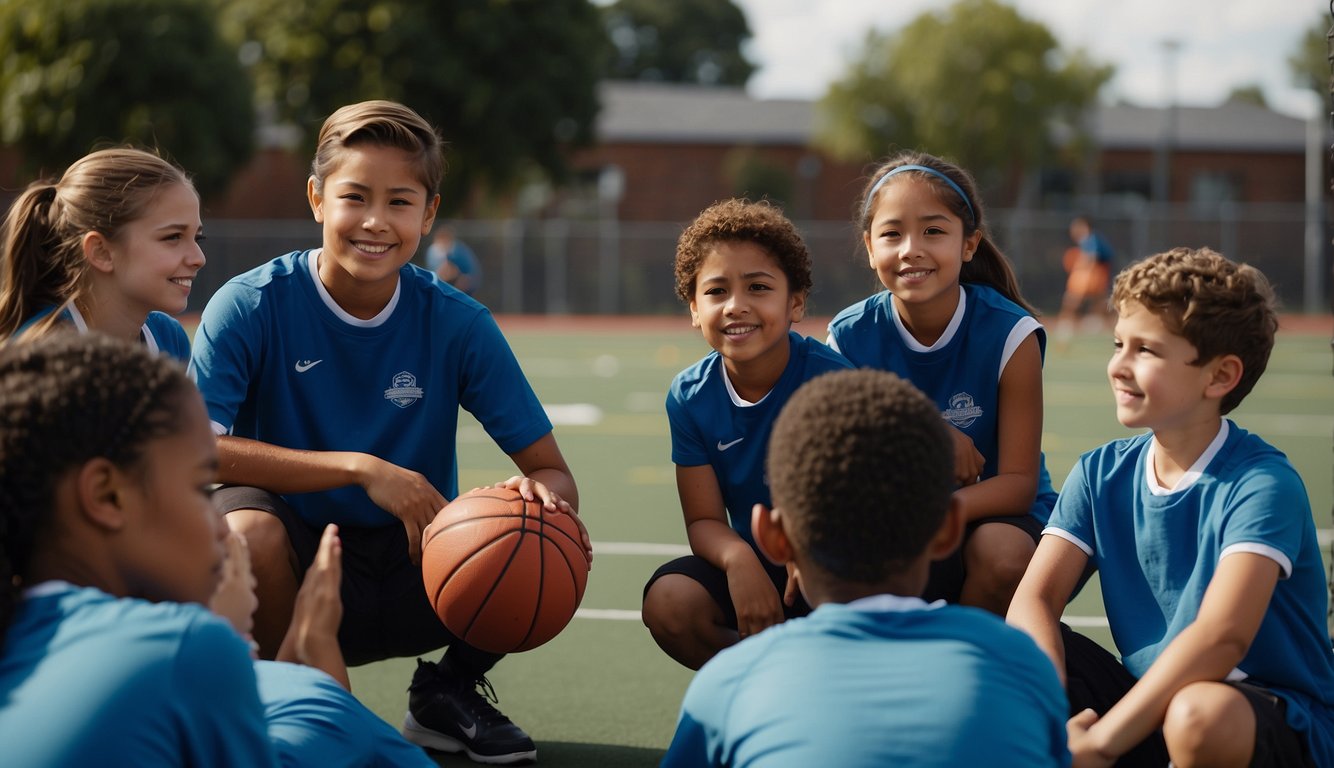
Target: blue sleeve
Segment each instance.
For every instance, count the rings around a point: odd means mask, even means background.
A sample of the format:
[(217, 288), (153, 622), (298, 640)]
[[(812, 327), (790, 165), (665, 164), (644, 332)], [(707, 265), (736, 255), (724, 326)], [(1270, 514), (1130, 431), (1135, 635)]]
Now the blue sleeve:
[(230, 433), (237, 415), (247, 395), (252, 374), (258, 364), (262, 347), (262, 322), (253, 308), (242, 296), (243, 287), (228, 282), (208, 301), (196, 331), (189, 370), (204, 399), (210, 420)]
[(464, 348), (461, 354), (459, 377), (460, 405), (476, 417), (503, 453), (511, 454), (526, 448), (552, 431), (552, 425), (505, 338), (489, 312), (479, 311), (466, 332)]
[(673, 739), (661, 763), (662, 768), (688, 768), (700, 766), (722, 766), (726, 764), (723, 729), (731, 694), (740, 680), (724, 673), (723, 665), (716, 662), (717, 657), (698, 672), (688, 687), (682, 705)]
[(1089, 484), (1088, 473), (1089, 456), (1085, 455), (1078, 460), (1062, 487), (1048, 521), (1048, 527), (1062, 530), (1080, 540), (1096, 554), (1097, 550), (1093, 520), (1094, 501)]
[(176, 692), (174, 705), (183, 730), (181, 764), (196, 766), (271, 766), (277, 763), (268, 735), (248, 646), (223, 620), (201, 609), (200, 614), (183, 635), (173, 671), (171, 690)]
[(146, 321), (158, 346), (159, 353), (166, 355), (185, 365), (189, 362), (191, 351), (189, 337), (179, 321), (165, 313), (155, 311), (150, 313)]
[(395, 767), (399, 766), (433, 768), (436, 764), (422, 749), (408, 742), (391, 726), (369, 710), (325, 673), (313, 668), (280, 662), (256, 661), (254, 670), (271, 740), (276, 749), (280, 764), (284, 766), (318, 765), (324, 768)]
[(681, 397), (679, 390), (674, 384), (668, 394), (666, 401), (666, 410), (669, 422), (672, 448), (671, 456), (673, 463), (679, 466), (701, 466), (710, 464), (705, 442)]
[(1307, 524), (1311, 517), (1310, 505), (1304, 485), (1294, 469), (1285, 461), (1269, 460), (1247, 468), (1244, 475), (1232, 487), (1225, 502), (1220, 548), (1246, 543), (1263, 544), (1282, 552), (1293, 565), (1298, 562)]

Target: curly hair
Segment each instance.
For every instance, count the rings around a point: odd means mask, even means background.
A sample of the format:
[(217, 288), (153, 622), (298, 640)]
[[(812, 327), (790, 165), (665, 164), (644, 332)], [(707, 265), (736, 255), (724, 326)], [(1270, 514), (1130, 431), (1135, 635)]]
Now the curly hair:
[(794, 294), (808, 292), (812, 285), (810, 254), (800, 234), (779, 208), (766, 200), (754, 202), (743, 199), (732, 199), (713, 204), (700, 213), (679, 237), (674, 263), (676, 293), (682, 302), (689, 303), (694, 297), (698, 274), (702, 263), (714, 244), (721, 242), (750, 242), (759, 246), (773, 258), (787, 277), (789, 290)]
[(311, 169), (316, 191), (322, 193), (326, 178), (336, 170), (348, 149), (362, 143), (404, 150), (414, 156), (418, 180), (422, 182), (429, 196), (437, 193), (445, 172), (443, 142), (437, 130), (416, 112), (408, 107), (393, 101), (373, 100), (344, 106), (330, 115), (321, 127)]
[(883, 370), (863, 369), (831, 372), (807, 382), (791, 397), (774, 424), (766, 464), (773, 502), (791, 522), (792, 544), (835, 578), (858, 583), (876, 583), (897, 574), (921, 554), (942, 523), (954, 488), (952, 444), (936, 405), (909, 382)]
[(1237, 386), (1221, 400), (1221, 414), (1232, 412), (1250, 392), (1266, 368), (1278, 326), (1274, 293), (1266, 277), (1257, 268), (1233, 262), (1209, 248), (1192, 249), (1180, 247), (1144, 259), (1129, 266), (1116, 277), (1112, 294), (1112, 305), (1119, 310), (1128, 302), (1138, 303), (1159, 317), (1169, 331), (1189, 341), (1199, 354), (1192, 365), (1202, 365), (1222, 355), (1233, 354), (1242, 360), (1243, 371)]
[(15, 580), (25, 578), (35, 544), (51, 519), (56, 485), (63, 475), (100, 456), (128, 470), (138, 469), (149, 441), (179, 432), (181, 407), (194, 386), (175, 362), (153, 355), (137, 345), (95, 333), (83, 334), (63, 329), (29, 342), (10, 342), (0, 347), (0, 635), (9, 624), (20, 595)]
[(899, 173), (925, 183), (935, 192), (936, 198), (963, 222), (965, 238), (981, 230), (982, 236), (971, 260), (963, 264), (960, 275), (960, 282), (989, 285), (1034, 316), (1040, 313), (1022, 297), (1017, 277), (1009, 260), (987, 234), (984, 209), (973, 178), (966, 170), (935, 156), (922, 152), (904, 151), (883, 162), (869, 177), (862, 192), (857, 210), (857, 223), (861, 232), (870, 232), (876, 199), (886, 186), (881, 183), (889, 173), (902, 166), (915, 165), (929, 168), (948, 178), (964, 193), (963, 198), (943, 180), (931, 173), (918, 170), (906, 170)]

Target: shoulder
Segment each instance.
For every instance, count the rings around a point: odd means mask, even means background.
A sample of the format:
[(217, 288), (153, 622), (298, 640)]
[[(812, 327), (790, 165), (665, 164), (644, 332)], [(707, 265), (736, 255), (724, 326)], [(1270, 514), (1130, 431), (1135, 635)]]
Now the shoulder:
[(883, 308), (891, 295), (886, 291), (882, 291), (874, 295), (841, 310), (832, 320), (829, 327), (832, 333), (835, 329), (846, 329), (863, 322), (874, 322), (884, 314)]
[(207, 302), (206, 312), (217, 305), (232, 304), (251, 306), (258, 304), (263, 295), (299, 287), (300, 283), (294, 277), (309, 275), (307, 258), (310, 251), (294, 251), (234, 276), (221, 286)]
[(190, 344), (189, 337), (180, 322), (170, 315), (157, 311), (151, 311), (146, 319), (144, 324), (160, 352), (187, 363), (190, 356)]
[(412, 294), (433, 317), (446, 319), (452, 323), (465, 323), (484, 316), (494, 324), (490, 311), (487, 307), (460, 290), (436, 277), (434, 273), (409, 262), (400, 271), (400, 279), (403, 292)]
[(1020, 306), (1006, 297), (993, 287), (986, 285), (971, 283), (963, 283), (963, 288), (967, 297), (970, 314), (985, 315), (992, 317), (1008, 316), (1016, 319), (1033, 317)]
[(791, 331), (796, 352), (792, 359), (803, 359), (808, 375), (812, 376), (821, 373), (853, 367), (851, 363), (841, 354), (814, 337), (802, 337)]
[(1220, 479), (1241, 482), (1259, 482), (1278, 489), (1280, 493), (1306, 498), (1305, 486), (1294, 466), (1285, 454), (1254, 433), (1244, 430), (1228, 419), (1229, 433), (1222, 449), (1221, 463), (1215, 473)]
[(688, 400), (697, 395), (704, 386), (715, 374), (716, 369), (722, 364), (722, 357), (716, 351), (710, 353), (700, 360), (680, 372), (674, 377), (670, 387), (670, 392), (681, 400)]

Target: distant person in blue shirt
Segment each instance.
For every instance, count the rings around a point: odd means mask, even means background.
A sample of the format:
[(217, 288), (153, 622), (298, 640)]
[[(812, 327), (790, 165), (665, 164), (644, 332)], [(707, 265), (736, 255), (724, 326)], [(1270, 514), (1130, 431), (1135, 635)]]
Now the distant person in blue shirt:
[(482, 269), (478, 259), (470, 247), (458, 238), (452, 226), (446, 223), (438, 225), (432, 242), (426, 253), (427, 268), (442, 280), (469, 295), (473, 295), (480, 288), (482, 280)]
[(965, 525), (963, 508), (953, 491), (953, 442), (934, 402), (905, 380), (882, 370), (832, 372), (803, 385), (790, 399), (774, 425), (766, 465), (775, 506), (756, 505), (751, 520), (756, 543), (774, 562), (788, 564), (814, 612), (770, 628), (719, 653), (700, 670), (687, 689), (674, 738), (662, 763), (663, 767), (880, 768), (884, 766), (1026, 768), (1069, 765), (1065, 726), (1067, 704), (1054, 670), (1031, 639), (982, 609), (920, 600), (931, 562), (958, 547)]
[(1069, 235), (1074, 244), (1064, 255), (1064, 267), (1068, 275), (1060, 312), (1057, 320), (1056, 335), (1059, 342), (1066, 343), (1073, 334), (1082, 312), (1086, 309), (1099, 326), (1109, 317), (1110, 308), (1107, 302), (1114, 252), (1105, 238), (1094, 229), (1092, 221), (1088, 216), (1080, 215), (1073, 218), (1069, 226)]
[[(1011, 604), (1008, 621), (1032, 634), (1066, 681), (1071, 707), (1069, 744), (1077, 765), (1165, 765), (1254, 766), (1334, 766), (1334, 667), (1326, 624), (1327, 586), (1306, 488), (1285, 455), (1224, 417), (1249, 393), (1266, 367), (1277, 327), (1270, 286), (1258, 269), (1233, 263), (1209, 249), (1177, 248), (1134, 264), (1118, 276), (1111, 297), (1118, 316), (1108, 373), (1119, 423), (1145, 433), (1109, 443), (1083, 455), (1065, 482), (1045, 533)], [(1090, 560), (1100, 574), (1106, 613), (1120, 659), (1060, 623), (1068, 597)]]
[(692, 321), (714, 351), (674, 377), (666, 399), (679, 497), (691, 554), (662, 565), (653, 575), (644, 590), (642, 617), (657, 643), (672, 658), (694, 670), (723, 648), (789, 617), (810, 611), (783, 568), (766, 562), (751, 540), (749, 517), (754, 504), (769, 504), (768, 478), (764, 475), (764, 452), (773, 422), (789, 396), (804, 382), (820, 374), (851, 367), (847, 361), (818, 341), (798, 335), (790, 327), (804, 316), (811, 279), (811, 257), (797, 230), (778, 208), (766, 202), (728, 200), (706, 208), (680, 235), (675, 259), (676, 293), (689, 307)]

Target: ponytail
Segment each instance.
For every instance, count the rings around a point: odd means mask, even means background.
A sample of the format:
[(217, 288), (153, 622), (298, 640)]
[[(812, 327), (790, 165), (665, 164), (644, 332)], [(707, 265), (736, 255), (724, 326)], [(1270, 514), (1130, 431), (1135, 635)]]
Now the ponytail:
[(31, 184), (11, 206), (0, 229), (0, 323), (0, 338), (10, 337), (43, 307), (58, 306), (74, 295), (86, 269), (79, 241), (70, 242), (60, 236), (61, 214), (57, 186), (49, 180)]

